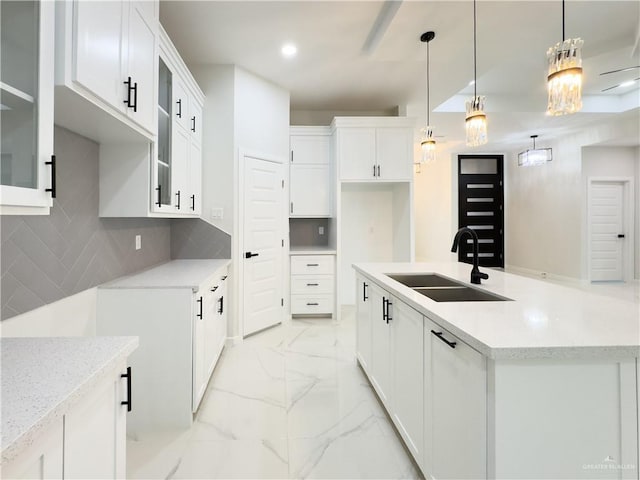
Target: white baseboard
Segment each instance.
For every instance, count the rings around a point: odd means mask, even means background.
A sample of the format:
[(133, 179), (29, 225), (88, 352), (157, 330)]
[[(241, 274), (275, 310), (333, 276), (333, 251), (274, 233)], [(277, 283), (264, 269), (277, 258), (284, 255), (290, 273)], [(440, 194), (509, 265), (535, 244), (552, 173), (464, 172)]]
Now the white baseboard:
[(52, 303), (2, 321), (0, 325), (0, 337), (38, 337), (61, 336), (96, 336), (96, 311), (97, 289), (94, 287)]
[(552, 273), (511, 265), (506, 265), (504, 269), (505, 273), (512, 273), (542, 280), (547, 280), (560, 283), (577, 286), (581, 285), (585, 285), (589, 282), (577, 278), (558, 275)]

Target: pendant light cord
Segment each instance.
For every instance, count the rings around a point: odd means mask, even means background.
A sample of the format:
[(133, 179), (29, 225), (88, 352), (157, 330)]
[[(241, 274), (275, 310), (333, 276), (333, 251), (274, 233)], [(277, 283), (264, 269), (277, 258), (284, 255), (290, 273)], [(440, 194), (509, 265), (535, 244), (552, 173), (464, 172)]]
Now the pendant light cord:
[(562, 0), (562, 40), (564, 44), (565, 38), (565, 0)]
[(430, 74), (429, 43), (427, 40), (426, 45), (426, 108), (427, 106), (426, 112), (427, 126), (431, 125), (430, 124), (430, 97), (429, 92), (430, 94)]
[(474, 10), (474, 34), (473, 32), (474, 38), (474, 102), (476, 101), (477, 93), (477, 81), (476, 77), (477, 77), (476, 65), (477, 61), (476, 44), (476, 0), (474, 0), (473, 4)]

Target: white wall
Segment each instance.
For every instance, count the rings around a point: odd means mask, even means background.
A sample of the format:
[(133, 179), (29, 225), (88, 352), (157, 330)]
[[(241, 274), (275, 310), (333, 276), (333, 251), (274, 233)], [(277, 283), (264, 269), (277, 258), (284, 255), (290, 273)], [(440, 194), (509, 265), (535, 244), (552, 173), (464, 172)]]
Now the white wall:
[(292, 110), (290, 114), (290, 119), (291, 125), (300, 126), (329, 126), (334, 117), (339, 116), (398, 116), (397, 108), (388, 110), (365, 111), (357, 110)]
[[(638, 268), (640, 255), (639, 248), (639, 241), (637, 237), (640, 212), (638, 205), (638, 178), (640, 167), (640, 159), (638, 155), (639, 147), (614, 147), (599, 146), (595, 147), (585, 147), (582, 151), (582, 170), (583, 196), (584, 200), (583, 205), (583, 240), (586, 252), (588, 238), (587, 234), (588, 218), (587, 206), (588, 184), (589, 177), (617, 177), (630, 178), (634, 180), (634, 202), (635, 206), (633, 239), (634, 243), (634, 278), (640, 278), (640, 273)], [(585, 254), (583, 261), (582, 270), (587, 278), (588, 260)]]
[[(205, 95), (205, 103), (203, 109), (203, 191), (202, 218), (230, 235), (233, 231), (234, 195), (234, 184), (232, 180), (234, 175), (234, 91), (235, 69), (234, 65), (209, 65), (205, 66), (195, 66), (190, 69)], [(215, 219), (212, 215), (212, 208), (223, 208), (223, 219)]]

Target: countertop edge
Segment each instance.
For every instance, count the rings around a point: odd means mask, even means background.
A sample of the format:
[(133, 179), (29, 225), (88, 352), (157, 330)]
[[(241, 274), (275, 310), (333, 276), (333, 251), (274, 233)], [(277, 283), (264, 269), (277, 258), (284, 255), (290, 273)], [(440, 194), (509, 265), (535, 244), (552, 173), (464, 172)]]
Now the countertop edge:
[(408, 305), (445, 329), (491, 360), (505, 360), (556, 359), (561, 360), (574, 359), (635, 358), (640, 357), (640, 346), (629, 345), (555, 346), (525, 347), (493, 347), (484, 343), (430, 310), (424, 305), (414, 301), (406, 296), (404, 292), (387, 282), (377, 278), (377, 274), (366, 270), (357, 264), (353, 264), (353, 268), (358, 272), (391, 293), (397, 296)]
[(64, 416), (69, 410), (86, 396), (90, 390), (111, 372), (118, 363), (126, 359), (139, 345), (139, 341), (138, 337), (124, 337), (130, 340), (124, 345), (105, 363), (100, 367), (88, 378), (74, 390), (69, 394), (67, 398), (54, 407), (48, 412), (37, 422), (29, 427), (20, 435), (2, 449), (0, 465), (4, 465), (15, 459), (23, 450), (34, 443), (42, 433), (56, 421)]

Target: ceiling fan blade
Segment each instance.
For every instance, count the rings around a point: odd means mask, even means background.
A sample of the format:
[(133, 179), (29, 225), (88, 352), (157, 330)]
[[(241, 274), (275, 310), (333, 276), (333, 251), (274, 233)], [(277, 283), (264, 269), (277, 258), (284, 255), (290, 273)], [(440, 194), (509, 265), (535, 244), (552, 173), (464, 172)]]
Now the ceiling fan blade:
[(638, 68), (640, 68), (640, 64), (639, 66), (632, 66), (620, 69), (618, 69), (601, 73), (599, 74), (601, 75), (605, 75), (615, 73), (629, 71)]

